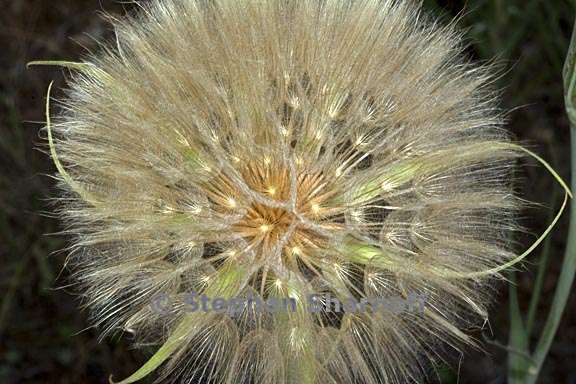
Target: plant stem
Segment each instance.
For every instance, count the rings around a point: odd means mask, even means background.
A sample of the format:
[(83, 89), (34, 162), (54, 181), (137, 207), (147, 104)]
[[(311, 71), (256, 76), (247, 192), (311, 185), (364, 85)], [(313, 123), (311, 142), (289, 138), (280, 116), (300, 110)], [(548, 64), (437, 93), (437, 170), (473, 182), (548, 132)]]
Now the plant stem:
[[(529, 336), (526, 332), (523, 323), (518, 301), (518, 296), (516, 284), (516, 272), (512, 270), (509, 274), (510, 281), (508, 286), (509, 292), (510, 329), (508, 345), (508, 367), (507, 378), (509, 384), (521, 384), (521, 380), (524, 376), (527, 359), (522, 355), (525, 354), (528, 356)], [(517, 351), (522, 353), (515, 353), (511, 350)]]
[[(551, 307), (546, 323), (533, 355), (534, 363), (530, 368), (526, 380), (526, 384), (535, 384), (560, 323), (562, 315), (569, 297), (576, 272), (576, 204), (571, 204), (570, 213), (570, 223), (568, 233), (568, 239), (561, 271)], [(573, 191), (576, 186), (576, 110), (575, 102), (576, 66), (576, 26), (575, 24), (569, 50), (564, 69), (565, 100), (567, 113), (570, 121), (571, 145), (571, 184)]]
[[(536, 383), (537, 378), (547, 354), (550, 348), (558, 327), (569, 296), (576, 272), (576, 205), (572, 203), (570, 211), (570, 224), (568, 234), (568, 240), (561, 272), (549, 315), (542, 333), (534, 353), (534, 365), (531, 366), (528, 373), (527, 384), (532, 384)], [(576, 156), (573, 151), (572, 156), (572, 190), (576, 186), (574, 182), (576, 179)], [(574, 124), (571, 129), (571, 142), (572, 148), (576, 148), (576, 129)]]
[[(538, 263), (538, 267), (535, 285), (531, 296), (528, 313), (526, 324), (526, 333), (529, 338), (532, 332), (536, 317), (538, 307), (541, 297), (547, 270), (547, 267), (549, 263), (549, 258), (551, 250), (552, 236), (548, 236), (543, 244), (542, 251)], [(558, 196), (557, 190), (554, 189), (552, 198), (551, 198), (549, 218), (547, 222), (551, 221), (554, 215), (552, 210), (555, 206), (557, 202)]]

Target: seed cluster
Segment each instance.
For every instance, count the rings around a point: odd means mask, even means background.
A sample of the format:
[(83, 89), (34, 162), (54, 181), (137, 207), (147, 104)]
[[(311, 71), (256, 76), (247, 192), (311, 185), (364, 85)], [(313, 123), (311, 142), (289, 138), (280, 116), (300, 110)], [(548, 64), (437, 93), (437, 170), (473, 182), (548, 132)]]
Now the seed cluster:
[[(441, 26), (427, 19), (412, 2), (389, 0), (280, 1), (264, 0), (151, 0), (138, 15), (115, 22), (116, 41), (75, 68), (54, 124), (54, 149), (63, 165), (60, 213), (72, 238), (69, 263), (96, 324), (105, 334), (123, 329), (134, 333), (138, 343), (160, 345), (156, 356), (124, 384), (145, 376), (163, 364), (162, 379), (182, 383), (387, 383), (418, 382), (439, 359), (439, 346), (473, 343), (463, 330), (484, 323), (492, 293), (485, 271), (514, 259), (509, 236), (518, 229), (514, 220), (519, 203), (513, 192), (513, 166), (520, 153), (511, 146), (489, 85), (490, 71), (467, 62), (454, 26)], [(302, 304), (311, 294), (322, 294), (344, 302), (349, 299), (426, 297), (423, 312), (308, 312)], [(187, 313), (186, 296), (191, 291), (211, 297), (256, 297), (260, 299), (292, 299), (299, 304), (294, 312), (263, 313), (246, 308), (240, 313)], [(167, 311), (155, 312), (150, 304), (161, 293), (174, 305)]]

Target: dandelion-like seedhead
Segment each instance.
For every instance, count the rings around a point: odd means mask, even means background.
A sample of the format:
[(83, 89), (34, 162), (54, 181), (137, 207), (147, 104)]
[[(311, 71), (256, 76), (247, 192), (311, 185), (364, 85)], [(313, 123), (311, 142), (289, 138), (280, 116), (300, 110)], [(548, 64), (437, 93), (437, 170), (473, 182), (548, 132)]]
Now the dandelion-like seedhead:
[[(163, 380), (194, 383), (388, 383), (417, 382), (440, 357), (440, 346), (472, 343), (463, 330), (486, 319), (486, 306), (492, 295), (485, 272), (514, 258), (508, 237), (516, 228), (513, 218), (518, 205), (512, 189), (512, 167), (519, 154), (502, 128), (487, 70), (466, 62), (459, 35), (452, 26), (439, 26), (422, 15), (414, 2), (386, 0), (281, 1), (263, 0), (166, 0), (147, 3), (136, 17), (114, 22), (118, 40), (77, 67), (52, 128), (55, 136), (54, 149), (66, 171), (60, 173), (66, 194), (60, 211), (73, 237), (70, 261), (96, 325), (105, 331), (124, 330), (134, 333), (139, 343), (161, 345), (156, 360), (141, 371), (142, 377), (164, 362)], [(326, 293), (343, 301), (349, 298), (426, 296), (425, 311), (310, 312), (303, 308), (306, 296)], [(293, 298), (298, 304), (295, 311), (256, 311), (249, 307), (237, 314), (187, 312), (185, 296), (191, 291), (221, 297)], [(159, 294), (166, 295), (174, 305), (167, 312), (154, 311), (149, 303)]]

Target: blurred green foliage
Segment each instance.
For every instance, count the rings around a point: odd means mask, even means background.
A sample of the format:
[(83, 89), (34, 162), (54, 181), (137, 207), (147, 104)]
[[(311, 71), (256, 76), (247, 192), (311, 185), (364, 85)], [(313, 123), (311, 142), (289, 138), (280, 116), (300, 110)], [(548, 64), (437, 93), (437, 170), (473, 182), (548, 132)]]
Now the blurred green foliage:
[[(97, 13), (100, 9), (120, 16), (130, 6), (109, 0), (61, 0), (57, 2), (30, 0), (3, 1), (0, 16), (0, 157), (0, 258), (3, 262), (0, 271), (0, 383), (102, 383), (110, 372), (121, 378), (134, 371), (144, 359), (142, 354), (129, 351), (127, 338), (97, 342), (97, 331), (84, 330), (88, 323), (85, 313), (78, 310), (78, 301), (65, 289), (54, 289), (68, 284), (64, 253), (53, 253), (65, 246), (65, 236), (50, 235), (64, 228), (49, 215), (54, 206), (48, 199), (54, 192), (53, 180), (46, 175), (55, 172), (49, 157), (37, 149), (45, 147), (44, 134), (39, 132), (42, 126), (45, 90), (50, 80), (56, 79), (61, 86), (64, 71), (44, 68), (25, 71), (26, 62), (38, 59), (78, 60), (85, 48), (96, 49), (95, 40), (111, 35), (110, 29)], [(529, 144), (546, 159), (551, 159), (563, 177), (568, 178), (568, 125), (564, 112), (561, 74), (576, 7), (576, 0), (497, 0), (441, 1), (423, 0), (424, 7), (447, 22), (457, 17), (457, 24), (464, 29), (470, 57), (483, 62), (496, 62), (503, 69), (497, 85), (503, 89), (503, 108), (509, 111), (510, 128), (520, 140)], [(461, 363), (459, 354), (450, 355), (437, 375), (431, 375), (431, 382), (455, 383), (459, 374), (461, 383), (502, 383), (506, 375), (506, 352), (500, 345), (507, 340), (508, 324), (506, 295), (502, 295), (491, 313), (491, 341), (484, 346), (489, 353), (467, 351)], [(576, 379), (576, 368), (564, 361), (576, 361), (576, 317), (573, 297), (557, 338), (544, 368), (542, 383), (569, 383)], [(518, 191), (529, 200), (545, 203), (549, 201), (553, 180), (541, 169), (528, 167)], [(550, 280), (543, 281), (542, 308), (545, 314), (566, 236), (565, 221), (555, 232), (550, 245)], [(534, 272), (517, 274), (520, 306), (525, 311), (534, 283)], [(529, 210), (525, 224), (531, 232), (541, 233), (549, 217), (546, 210)], [(537, 331), (544, 320), (536, 316), (534, 326)], [(523, 249), (533, 238), (518, 239)]]

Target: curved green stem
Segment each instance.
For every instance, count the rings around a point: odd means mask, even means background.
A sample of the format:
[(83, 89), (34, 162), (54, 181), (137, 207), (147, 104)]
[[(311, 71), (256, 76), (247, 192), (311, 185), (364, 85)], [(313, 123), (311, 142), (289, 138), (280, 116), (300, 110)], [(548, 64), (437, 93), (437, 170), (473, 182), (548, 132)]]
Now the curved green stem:
[[(568, 233), (568, 239), (561, 271), (549, 314), (534, 353), (534, 362), (529, 369), (525, 384), (535, 384), (537, 380), (545, 359), (549, 351), (557, 331), (570, 294), (576, 273), (576, 205), (572, 203), (570, 211), (570, 223)], [(564, 69), (565, 101), (567, 113), (570, 121), (571, 131), (571, 179), (572, 187), (576, 186), (576, 107), (575, 103), (576, 93), (576, 24), (573, 31), (570, 47)]]

